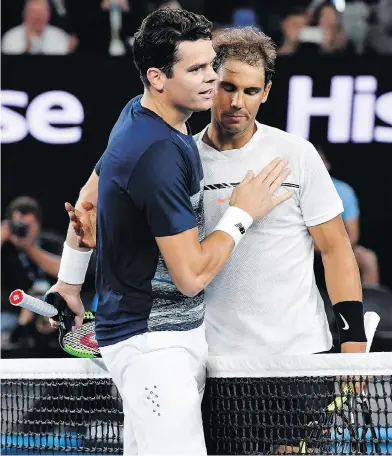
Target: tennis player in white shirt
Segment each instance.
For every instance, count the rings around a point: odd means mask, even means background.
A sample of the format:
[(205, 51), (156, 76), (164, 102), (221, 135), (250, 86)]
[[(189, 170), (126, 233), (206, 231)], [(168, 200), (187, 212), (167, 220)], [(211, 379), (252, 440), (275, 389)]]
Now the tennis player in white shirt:
[(279, 156), (288, 160), (291, 173), (276, 194), (294, 189), (295, 195), (282, 205), (277, 207), (261, 221), (254, 224), (225, 266), (206, 289), (206, 328), (210, 355), (252, 355), (256, 356), (306, 354), (329, 351), (332, 347), (332, 339), (322, 300), (316, 285), (313, 270), (314, 244), (321, 250), (325, 271), (327, 287), (339, 327), (342, 352), (365, 352), (366, 340), (364, 329), (361, 283), (357, 264), (341, 216), (343, 206), (330, 177), (315, 148), (305, 139), (257, 122), (256, 116), (261, 105), (267, 101), (276, 59), (275, 47), (272, 40), (256, 29), (248, 28), (225, 29), (215, 36), (214, 46), (217, 56), (218, 89), (212, 109), (211, 123), (195, 137), (202, 160), (205, 177), (205, 190), (204, 197), (206, 232), (210, 233), (227, 207), (233, 189), (249, 169), (258, 172), (272, 159)]
[[(231, 200), (232, 190), (250, 168), (256, 173), (277, 156), (287, 159), (291, 173), (275, 195), (294, 190), (294, 196), (273, 210), (262, 220), (253, 224), (224, 267), (205, 290), (206, 317), (206, 333), (210, 356), (248, 356), (261, 357), (328, 352), (332, 347), (332, 339), (322, 299), (316, 285), (313, 269), (314, 246), (315, 242), (322, 254), (328, 290), (338, 324), (342, 352), (364, 352), (366, 348), (361, 287), (358, 267), (341, 216), (343, 206), (330, 177), (317, 151), (307, 140), (257, 122), (256, 116), (262, 104), (266, 102), (271, 88), (271, 78), (274, 70), (276, 54), (273, 42), (260, 31), (251, 28), (222, 30), (214, 39), (218, 87), (212, 110), (211, 123), (195, 138), (203, 165), (205, 181), (204, 201), (206, 233), (211, 233)], [(269, 400), (269, 412), (274, 425), (270, 441), (259, 442), (259, 452), (271, 454), (299, 453), (303, 447), (301, 442), (308, 442), (307, 451), (318, 453), (308, 438), (308, 430), (300, 423), (319, 422), (322, 416), (322, 410), (333, 400), (334, 384), (326, 382), (323, 399), (318, 405), (310, 399), (314, 393), (307, 384), (298, 382), (298, 386), (305, 394), (301, 400), (273, 399)], [(278, 410), (290, 410), (294, 405), (296, 412), (284, 417)], [(286, 425), (285, 418), (290, 419), (290, 427)], [(316, 438), (321, 429), (316, 429)]]

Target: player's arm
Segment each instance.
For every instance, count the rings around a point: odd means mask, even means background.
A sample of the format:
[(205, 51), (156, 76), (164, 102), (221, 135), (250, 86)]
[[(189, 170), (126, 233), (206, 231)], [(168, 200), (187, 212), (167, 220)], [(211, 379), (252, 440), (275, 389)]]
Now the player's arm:
[(275, 160), (255, 177), (250, 173), (233, 193), (230, 206), (218, 224), (213, 233), (201, 242), (199, 240), (196, 217), (189, 194), (189, 184), (192, 172), (179, 151), (174, 149), (173, 144), (162, 142), (149, 150), (139, 162), (130, 179), (129, 194), (137, 206), (146, 214), (147, 220), (176, 287), (186, 296), (194, 296), (205, 288), (227, 261), (232, 251), (255, 219), (260, 219), (278, 204), (288, 199), (293, 194), (286, 194), (277, 198), (272, 197), (273, 192), (283, 181), (289, 173), (285, 168), (287, 162)]
[[(82, 188), (74, 208), (66, 202), (67, 209), (70, 213), (70, 221), (61, 261), (59, 274), (57, 283), (48, 292), (58, 292), (66, 301), (68, 306), (75, 314), (75, 327), (77, 328), (82, 325), (84, 313), (84, 307), (80, 297), (81, 288), (85, 277), (91, 253), (91, 248), (79, 247), (78, 235), (75, 229), (77, 226), (75, 220), (77, 214), (80, 219), (85, 210), (81, 203), (84, 201), (89, 201), (96, 206), (97, 202), (98, 190), (98, 176), (95, 169), (86, 183)], [(51, 320), (52, 326), (57, 327), (59, 323)], [(92, 225), (95, 230), (95, 223)], [(71, 214), (75, 212), (75, 217)], [(72, 211), (68, 206), (71, 206)]]
[(309, 231), (314, 241), (319, 246), (324, 264), (327, 287), (329, 296), (333, 305), (341, 301), (362, 301), (362, 291), (358, 266), (343, 222), (340, 215), (331, 220), (316, 226), (308, 227)]
[(325, 276), (328, 293), (336, 314), (342, 342), (342, 352), (365, 352), (366, 346), (363, 324), (362, 290), (359, 271), (352, 247), (341, 216), (338, 216), (318, 226), (309, 227), (309, 232), (320, 249), (325, 271)]
[(340, 215), (343, 211), (343, 205), (329, 174), (316, 150), (308, 143), (303, 150), (301, 167), (300, 190), (300, 205), (304, 219), (310, 233), (321, 252), (325, 273), (326, 282), (339, 330), (342, 352), (365, 352), (366, 343), (361, 286), (359, 272), (348, 235)]
[[(359, 239), (359, 219), (357, 218), (352, 218), (348, 219), (343, 219), (344, 224), (347, 232), (348, 237), (352, 246), (356, 245)], [(320, 253), (320, 249), (316, 242), (315, 243), (315, 250)]]
[(193, 296), (197, 294), (201, 291), (210, 283), (217, 273), (225, 264), (234, 248), (234, 239), (228, 234), (222, 231), (215, 231), (208, 236), (200, 243), (198, 237), (198, 229), (194, 228), (173, 236), (161, 237), (156, 238), (158, 246), (163, 256), (168, 267), (169, 272), (176, 286), (184, 295)]
[(67, 244), (74, 249), (82, 251), (87, 251), (92, 248), (95, 248), (96, 240), (96, 209), (98, 198), (98, 187), (99, 177), (98, 173), (100, 168), (100, 161), (95, 168), (90, 177), (79, 193), (79, 197), (74, 207), (69, 202), (65, 203), (65, 207), (68, 213), (70, 220), (67, 236)]

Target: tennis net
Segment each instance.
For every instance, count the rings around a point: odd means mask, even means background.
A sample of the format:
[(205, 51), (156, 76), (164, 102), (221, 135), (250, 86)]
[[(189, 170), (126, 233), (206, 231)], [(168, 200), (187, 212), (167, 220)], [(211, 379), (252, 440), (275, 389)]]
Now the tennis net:
[[(208, 455), (226, 455), (298, 453), (303, 454), (392, 454), (392, 352), (354, 355), (331, 354), (323, 355), (282, 356), (270, 359), (235, 357), (213, 357), (209, 359), (208, 374), (202, 409)], [(1, 377), (1, 455), (122, 454), (123, 419), (121, 399), (101, 360), (81, 359), (22, 359), (16, 360), (2, 360)]]

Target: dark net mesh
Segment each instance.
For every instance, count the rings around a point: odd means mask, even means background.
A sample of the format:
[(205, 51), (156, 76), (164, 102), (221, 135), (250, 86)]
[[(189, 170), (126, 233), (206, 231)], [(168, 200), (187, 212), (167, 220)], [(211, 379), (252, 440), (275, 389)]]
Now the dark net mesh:
[(121, 400), (117, 390), (110, 379), (58, 379), (44, 380), (15, 379), (1, 381), (1, 403), (2, 422), (1, 427), (1, 454), (24, 454), (28, 455), (43, 454), (122, 454), (122, 432), (123, 420)]
[[(208, 454), (216, 455), (275, 454), (392, 454), (392, 428), (391, 377), (369, 377), (352, 378), (326, 377), (249, 378), (219, 378), (211, 379), (207, 382), (203, 408), (203, 418)], [(366, 392), (357, 395), (356, 390)]]
[[(339, 377), (239, 378), (208, 378), (203, 403), (203, 418), (208, 454), (214, 455), (277, 454), (281, 453), (320, 454), (392, 454), (392, 431), (391, 376), (372, 377), (368, 376), (356, 379), (346, 378), (344, 385)], [(122, 454), (123, 417), (121, 400), (117, 390), (109, 378), (72, 379), (68, 378), (37, 380), (15, 378), (1, 381), (1, 454), (35, 455), (40, 454)], [(366, 394), (358, 394), (354, 392), (359, 381), (365, 388)]]

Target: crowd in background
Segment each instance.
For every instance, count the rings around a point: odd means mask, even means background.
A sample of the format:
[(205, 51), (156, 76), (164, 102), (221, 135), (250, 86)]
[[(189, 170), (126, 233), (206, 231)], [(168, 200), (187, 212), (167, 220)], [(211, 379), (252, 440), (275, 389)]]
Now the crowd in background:
[[(214, 30), (229, 26), (251, 26), (258, 27), (274, 39), (278, 47), (278, 55), (289, 55), (301, 53), (331, 54), (364, 53), (392, 54), (392, 0), (360, 0), (331, 2), (319, 0), (179, 0), (4, 0), (2, 7), (2, 53), (15, 55), (30, 54), (63, 55), (72, 53), (120, 56), (132, 52), (133, 36), (144, 17), (156, 8), (185, 8), (206, 15), (214, 24)], [(7, 209), (2, 225), (1, 241), (2, 259), (2, 316), (1, 323), (3, 348), (17, 348), (29, 344), (33, 347), (57, 347), (56, 336), (44, 318), (35, 318), (29, 311), (20, 313), (7, 303), (9, 294), (14, 288), (21, 288), (38, 297), (45, 293), (57, 276), (64, 239), (60, 236), (42, 231), (42, 212), (38, 202), (28, 197), (21, 197), (13, 201)], [(358, 244), (360, 205), (354, 191), (349, 184), (334, 179), (335, 185), (344, 203), (345, 210), (343, 217), (361, 272), (364, 286), (379, 287), (379, 274), (377, 257), (374, 252)], [(86, 303), (94, 301), (94, 260), (87, 276)], [(331, 165), (322, 147), (317, 147), (327, 167), (331, 170)]]
[(140, 0), (5, 0), (2, 4), (2, 52), (6, 54), (48, 54), (63, 55), (71, 53), (87, 53), (121, 55), (132, 51), (133, 36), (144, 17), (156, 8), (183, 8), (206, 15), (214, 24), (215, 30), (228, 26), (256, 26), (273, 38), (279, 47), (279, 54), (284, 55), (307, 51), (325, 54), (363, 53), (370, 52), (381, 54), (392, 54), (392, 0), (337, 0), (331, 1), (313, 0)]

